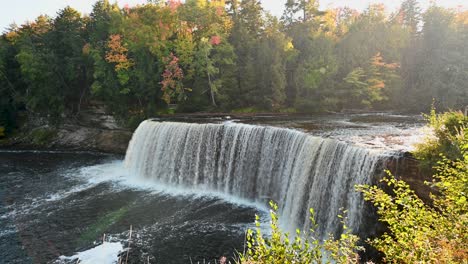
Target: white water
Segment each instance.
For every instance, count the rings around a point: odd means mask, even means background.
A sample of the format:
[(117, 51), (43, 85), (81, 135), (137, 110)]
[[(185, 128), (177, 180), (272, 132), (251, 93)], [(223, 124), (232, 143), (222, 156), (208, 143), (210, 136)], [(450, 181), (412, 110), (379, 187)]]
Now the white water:
[(73, 261), (74, 263), (87, 264), (114, 264), (118, 263), (119, 259), (119, 253), (123, 252), (123, 247), (121, 243), (117, 242), (104, 242), (103, 244), (82, 252), (78, 252), (76, 255), (68, 257), (66, 256), (60, 256), (57, 262), (69, 261)]
[(134, 176), (149, 182), (160, 182), (174, 186), (226, 194), (255, 202), (265, 202), (271, 199), (279, 204), (281, 221), (291, 227), (298, 227), (304, 230), (309, 230), (309, 208), (316, 210), (316, 221), (319, 226), (318, 236), (340, 233), (340, 220), (337, 216), (341, 213), (341, 209), (347, 210), (348, 226), (356, 232), (362, 227), (363, 201), (359, 193), (354, 190), (354, 185), (370, 183), (379, 163), (386, 156), (380, 152), (353, 146), (334, 140), (314, 137), (295, 130), (230, 123), (218, 124), (197, 124), (145, 121), (139, 127), (134, 134), (126, 154), (125, 165)]
[(139, 190), (143, 190), (155, 194), (162, 194), (166, 195), (190, 198), (204, 198), (204, 197), (220, 199), (228, 203), (239, 206), (244, 206), (254, 208), (266, 212), (268, 211), (267, 207), (263, 204), (250, 200), (216, 191), (211, 191), (207, 189), (201, 189), (196, 186), (180, 186), (168, 184), (157, 179), (149, 181), (143, 177), (139, 177), (127, 169), (126, 169), (122, 161), (118, 160), (108, 163), (85, 167), (80, 170), (79, 177), (87, 181), (81, 188), (92, 187), (104, 182), (111, 182), (115, 183), (114, 190), (121, 188), (125, 189), (129, 188)]

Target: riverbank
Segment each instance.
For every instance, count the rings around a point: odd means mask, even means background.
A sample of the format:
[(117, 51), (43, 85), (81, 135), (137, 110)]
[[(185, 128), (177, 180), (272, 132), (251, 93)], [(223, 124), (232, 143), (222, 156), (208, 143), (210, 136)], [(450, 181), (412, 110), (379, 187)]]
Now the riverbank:
[(6, 139), (0, 140), (0, 149), (17, 149), (54, 150), (66, 150), (89, 151), (93, 151), (118, 154), (125, 154), (127, 147), (132, 135), (132, 131), (124, 129), (107, 129), (95, 127), (90, 127), (73, 124), (67, 124), (57, 128), (46, 126), (41, 126), (30, 129), (23, 129), (16, 134)]

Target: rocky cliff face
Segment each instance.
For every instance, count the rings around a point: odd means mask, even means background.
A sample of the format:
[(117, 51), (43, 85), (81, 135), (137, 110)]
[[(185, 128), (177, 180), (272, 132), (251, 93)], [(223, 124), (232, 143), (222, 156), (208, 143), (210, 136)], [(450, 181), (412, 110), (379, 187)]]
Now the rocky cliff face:
[(62, 150), (73, 150), (94, 151), (121, 154), (125, 154), (126, 149), (133, 133), (127, 130), (114, 130), (86, 127), (75, 125), (65, 125), (59, 128), (51, 128), (47, 126), (37, 127), (30, 131), (22, 133), (12, 138), (0, 142), (0, 148), (31, 149)]
[(77, 117), (72, 120), (68, 120), (58, 128), (54, 127), (48, 126), (45, 121), (39, 118), (32, 119), (25, 123), (18, 134), (10, 138), (0, 141), (0, 148), (31, 149), (57, 149), (95, 151), (121, 154), (125, 154), (127, 147), (132, 135), (132, 131), (120, 127), (113, 117), (106, 112), (103, 105), (98, 103), (93, 103)]
[(65, 126), (58, 131), (57, 136), (51, 143), (50, 146), (59, 148), (62, 147), (74, 149), (92, 150), (96, 151), (116, 153), (124, 155), (132, 135), (131, 131), (116, 129), (111, 130), (109, 129), (92, 128), (79, 126)]
[(387, 162), (384, 166), (396, 177), (407, 182), (410, 186), (421, 199), (426, 202), (431, 202), (430, 195), (431, 193), (435, 193), (435, 189), (424, 183), (432, 181), (431, 173), (426, 171), (422, 170), (420, 166), (420, 162), (416, 159), (409, 153), (403, 153), (401, 156), (390, 159)]

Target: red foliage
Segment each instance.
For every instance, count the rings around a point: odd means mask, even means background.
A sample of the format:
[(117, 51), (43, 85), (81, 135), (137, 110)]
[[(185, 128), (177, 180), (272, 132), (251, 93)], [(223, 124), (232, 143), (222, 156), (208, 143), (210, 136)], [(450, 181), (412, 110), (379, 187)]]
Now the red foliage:
[(184, 77), (183, 71), (178, 64), (179, 58), (172, 53), (167, 57), (163, 59), (165, 63), (167, 63), (164, 71), (162, 74), (162, 80), (160, 83), (162, 86), (161, 90), (163, 91), (163, 99), (169, 104), (172, 96), (177, 93), (181, 86), (181, 82)]
[(130, 9), (130, 7), (128, 3), (125, 4), (123, 9), (124, 9), (126, 13), (129, 13)]
[(221, 37), (216, 35), (212, 36), (210, 40), (210, 44), (215, 46), (221, 44)]
[(224, 8), (219, 6), (219, 7), (216, 8), (216, 15), (218, 16), (222, 16), (224, 14), (225, 10)]
[(168, 5), (171, 10), (172, 11), (176, 11), (179, 6), (181, 5), (181, 1), (179, 0), (169, 0), (168, 3)]

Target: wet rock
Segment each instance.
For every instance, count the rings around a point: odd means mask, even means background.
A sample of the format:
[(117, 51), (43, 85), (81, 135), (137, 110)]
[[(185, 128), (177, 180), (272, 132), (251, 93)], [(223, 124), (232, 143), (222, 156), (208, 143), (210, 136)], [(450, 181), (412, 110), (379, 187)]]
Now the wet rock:
[(49, 125), (46, 119), (42, 117), (35, 117), (29, 118), (21, 127), (18, 134), (14, 136), (0, 141), (0, 148), (58, 150), (62, 149), (73, 150), (94, 151), (121, 154), (125, 154), (128, 143), (132, 135), (132, 131), (122, 128), (111, 114), (105, 108), (104, 104), (93, 101), (77, 115), (64, 120), (64, 124), (57, 128)]
[[(59, 128), (42, 127), (34, 129), (30, 132), (24, 132), (17, 136), (4, 141), (0, 142), (0, 148), (29, 149), (44, 149), (48, 150), (61, 149), (103, 152), (121, 154), (125, 154), (126, 149), (133, 133), (129, 130), (119, 129), (105, 129), (90, 127), (86, 127), (78, 125), (66, 125)], [(47, 137), (41, 135), (45, 134), (36, 131), (47, 131)], [(40, 137), (37, 136), (39, 133)]]
[(67, 127), (60, 129), (56, 140), (50, 143), (52, 146), (58, 148), (67, 148), (83, 150), (89, 150), (114, 153), (124, 154), (131, 138), (132, 132), (130, 131), (121, 129), (117, 130), (94, 128), (78, 126), (67, 126)]
[(102, 151), (107, 152), (120, 153), (125, 154), (127, 147), (132, 135), (131, 131), (113, 130), (108, 130), (106, 131), (102, 131), (98, 134), (96, 138), (95, 143), (96, 148)]
[(104, 103), (95, 101), (91, 101), (85, 110), (81, 111), (77, 119), (79, 125), (87, 127), (91, 127), (103, 129), (121, 129), (117, 122), (113, 115), (109, 114), (106, 108)]
[(422, 169), (420, 165), (420, 161), (416, 159), (408, 152), (404, 152), (400, 155), (386, 161), (385, 167), (396, 177), (407, 182), (410, 186), (421, 199), (429, 204), (431, 201), (430, 194), (436, 192), (436, 190), (430, 186), (424, 183), (432, 181), (431, 173), (426, 171)]

